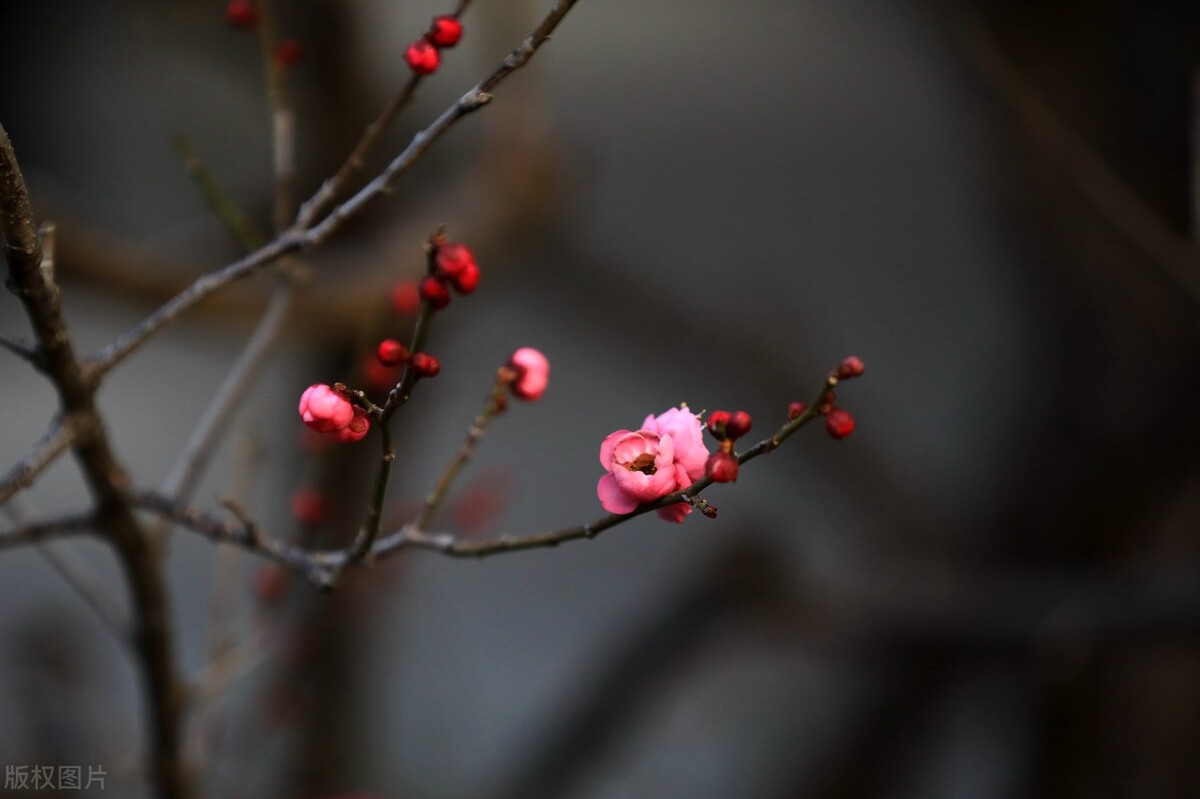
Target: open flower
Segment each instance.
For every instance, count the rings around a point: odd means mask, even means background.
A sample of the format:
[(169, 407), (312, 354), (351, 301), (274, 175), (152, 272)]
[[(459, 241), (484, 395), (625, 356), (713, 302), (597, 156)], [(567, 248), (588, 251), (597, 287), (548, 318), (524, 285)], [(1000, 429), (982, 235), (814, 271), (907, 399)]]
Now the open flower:
[[(600, 463), (608, 472), (597, 483), (597, 493), (603, 507), (611, 513), (629, 513), (640, 505), (684, 488), (703, 476), (708, 453), (704, 443), (699, 419), (685, 409), (673, 408), (658, 416), (648, 415), (640, 431), (619, 430), (606, 437), (600, 448)], [(693, 509), (687, 503), (679, 503), (657, 510), (664, 520), (679, 522)]]

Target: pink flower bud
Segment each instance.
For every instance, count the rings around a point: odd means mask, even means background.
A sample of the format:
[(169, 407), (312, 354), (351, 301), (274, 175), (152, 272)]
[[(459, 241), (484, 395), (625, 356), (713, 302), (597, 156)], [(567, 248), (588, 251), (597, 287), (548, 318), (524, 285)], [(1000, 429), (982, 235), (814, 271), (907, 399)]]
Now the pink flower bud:
[(305, 424), (315, 431), (324, 433), (337, 432), (349, 425), (354, 417), (354, 409), (351, 403), (326, 384), (316, 384), (311, 386), (303, 393), (299, 403), (299, 412)]
[(543, 395), (547, 387), (550, 367), (547, 359), (538, 349), (523, 347), (514, 352), (510, 357), (507, 365), (516, 373), (516, 378), (510, 385), (510, 389), (515, 396), (526, 401), (536, 401)]

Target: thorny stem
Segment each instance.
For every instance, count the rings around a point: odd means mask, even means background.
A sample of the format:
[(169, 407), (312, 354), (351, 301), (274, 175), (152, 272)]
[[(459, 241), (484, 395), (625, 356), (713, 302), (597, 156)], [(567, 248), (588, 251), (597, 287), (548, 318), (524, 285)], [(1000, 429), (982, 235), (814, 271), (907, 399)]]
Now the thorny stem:
[(439, 478), (434, 488), (426, 498), (422, 510), (412, 525), (418, 529), (426, 529), (433, 518), (457, 476), (473, 455), (478, 443), (482, 439), (488, 422), (505, 408), (505, 384), (498, 381), (493, 388), (483, 409), (475, 418), (458, 453)]

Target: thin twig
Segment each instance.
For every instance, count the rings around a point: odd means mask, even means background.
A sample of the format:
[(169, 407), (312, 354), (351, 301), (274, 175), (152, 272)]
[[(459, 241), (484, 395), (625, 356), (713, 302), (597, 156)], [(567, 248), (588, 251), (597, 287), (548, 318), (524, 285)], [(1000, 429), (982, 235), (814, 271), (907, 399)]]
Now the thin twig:
[(43, 542), (35, 546), (38, 552), (76, 592), (117, 639), (123, 644), (128, 645), (132, 642), (131, 627), (124, 611), (109, 591), (109, 587), (83, 556), (76, 551), (71, 542)]
[(10, 530), (0, 532), (0, 550), (26, 545), (39, 543), (53, 539), (96, 532), (98, 526), (94, 515), (86, 513), (68, 515), (18, 526)]
[(263, 247), (267, 240), (258, 228), (221, 186), (208, 169), (185, 131), (179, 130), (172, 135), (172, 143), (183, 160), (185, 170), (201, 194), (206, 204), (219, 221), (228, 229), (243, 248), (252, 252)]
[(0, 506), (20, 491), (32, 485), (40, 473), (53, 463), (57, 458), (69, 449), (73, 441), (75, 426), (71, 424), (64, 424), (61, 417), (56, 417), (47, 431), (28, 454), (16, 463), (0, 480)]
[(429, 525), (457, 476), (473, 455), (478, 443), (482, 439), (488, 422), (503, 409), (505, 401), (505, 384), (497, 383), (490, 394), (484, 408), (475, 418), (459, 451), (440, 477), (435, 486), (425, 500), (422, 510), (413, 524), (416, 529), (427, 529)]
[(347, 201), (333, 209), (322, 222), (309, 229), (306, 238), (307, 246), (314, 246), (321, 243), (372, 200), (391, 191), (397, 181), (433, 143), (449, 130), (456, 122), (490, 102), (495, 88), (512, 73), (526, 64), (539, 47), (549, 39), (550, 35), (578, 0), (558, 0), (553, 8), (528, 38), (507, 56), (491, 74), (466, 93), (443, 113), (428, 127), (416, 134), (408, 146), (389, 164), (387, 168)]
[(161, 488), (163, 494), (183, 500), (190, 498), (224, 432), (230, 429), (230, 420), (242, 403), (253, 384), (253, 379), (259, 374), (291, 306), (295, 291), (290, 284), (283, 284), (275, 291), (262, 318), (210, 402), (179, 457), (173, 465)]
[(20, 343), (11, 340), (3, 336), (0, 336), (0, 347), (9, 351), (36, 367), (39, 367), (36, 351)]
[[(316, 193), (302, 205), (294, 223), (295, 228), (307, 229), (311, 227), (347, 187), (354, 174), (363, 167), (367, 155), (380, 136), (400, 112), (415, 96), (416, 90), (426, 75), (413, 72), (376, 118), (366, 128), (363, 135), (335, 175), (324, 182)], [(469, 0), (461, 0), (453, 15), (461, 16), (469, 4)]]

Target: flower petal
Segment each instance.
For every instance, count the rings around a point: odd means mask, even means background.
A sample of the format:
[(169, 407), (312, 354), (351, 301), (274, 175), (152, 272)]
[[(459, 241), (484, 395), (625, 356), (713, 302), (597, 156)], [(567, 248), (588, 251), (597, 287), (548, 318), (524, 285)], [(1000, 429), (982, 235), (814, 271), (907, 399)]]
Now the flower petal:
[(597, 483), (597, 494), (604, 509), (612, 513), (624, 514), (635, 510), (639, 503), (622, 491), (612, 474), (605, 474)]

